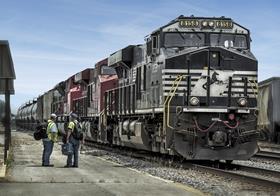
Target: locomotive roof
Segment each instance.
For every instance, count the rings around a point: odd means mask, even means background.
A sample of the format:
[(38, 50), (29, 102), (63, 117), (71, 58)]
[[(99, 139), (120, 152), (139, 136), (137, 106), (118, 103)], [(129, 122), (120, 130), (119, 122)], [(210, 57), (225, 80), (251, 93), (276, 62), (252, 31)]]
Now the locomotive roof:
[(152, 32), (151, 34), (153, 34), (161, 30), (166, 27), (175, 23), (183, 19), (190, 19), (205, 20), (203, 19), (208, 20), (220, 20), (231, 21), (236, 24), (245, 29), (249, 32), (249, 30), (241, 25), (235, 22), (230, 18), (222, 16), (220, 17), (198, 17), (192, 16), (194, 15), (188, 16), (181, 15), (179, 16), (165, 25), (164, 25), (157, 29)]

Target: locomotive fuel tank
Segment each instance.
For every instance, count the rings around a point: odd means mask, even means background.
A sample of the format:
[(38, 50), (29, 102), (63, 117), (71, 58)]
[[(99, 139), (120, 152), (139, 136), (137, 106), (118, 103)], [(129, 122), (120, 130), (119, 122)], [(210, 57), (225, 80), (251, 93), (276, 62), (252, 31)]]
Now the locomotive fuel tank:
[(147, 131), (143, 122), (139, 122), (138, 120), (128, 121), (130, 120), (126, 120), (123, 122), (119, 122), (119, 133), (122, 143), (120, 143), (124, 146), (126, 146), (139, 149), (148, 150), (150, 151), (151, 150), (151, 146), (149, 144), (150, 140)]

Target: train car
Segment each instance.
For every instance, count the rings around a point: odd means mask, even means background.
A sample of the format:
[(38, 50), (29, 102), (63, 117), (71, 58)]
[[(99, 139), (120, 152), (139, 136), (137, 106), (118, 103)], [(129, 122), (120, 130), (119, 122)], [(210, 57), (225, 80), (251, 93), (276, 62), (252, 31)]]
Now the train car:
[(17, 126), (19, 126), (24, 129), (33, 130), (34, 126), (33, 126), (35, 121), (34, 117), (32, 115), (32, 111), (34, 107), (35, 103), (36, 105), (36, 100), (31, 100), (22, 105), (18, 110), (16, 119), (17, 121)]
[(88, 97), (88, 110), (87, 119), (84, 123), (85, 129), (87, 130), (86, 134), (88, 139), (100, 142), (104, 142), (107, 134), (106, 129), (103, 125), (104, 117), (104, 109), (105, 105), (104, 100), (105, 96), (105, 92), (118, 86), (118, 78), (116, 73), (114, 69), (108, 66), (108, 59), (106, 58), (96, 63), (94, 71), (87, 89), (88, 89), (87, 93)]
[(102, 67), (107, 66), (108, 62), (108, 60), (107, 58), (100, 61), (95, 64), (95, 68), (89, 84), (88, 87), (88, 95), (89, 99), (88, 106), (88, 116), (92, 116), (97, 117), (98, 115), (102, 110), (101, 108), (102, 108), (100, 97), (100, 80), (99, 76), (101, 75), (101, 71)]
[(54, 87), (54, 92), (52, 106), (52, 113), (54, 113), (60, 116), (64, 115), (64, 111), (65, 95), (65, 88), (66, 86), (65, 81), (63, 81), (59, 83)]
[(87, 107), (88, 103), (87, 96), (88, 85), (90, 80), (90, 74), (91, 74), (93, 69), (86, 69), (82, 71), (76, 74), (75, 73), (74, 80), (75, 84), (77, 84), (78, 85), (79, 93), (77, 93), (75, 98), (73, 100), (73, 104), (72, 102), (73, 108), (73, 112), (78, 113), (76, 114), (80, 117), (86, 117), (87, 115)]
[(29, 102), (27, 102), (23, 108), (22, 111), (22, 116), (23, 124), (23, 128), (28, 129), (28, 125), (27, 112), (29, 106)]
[(280, 143), (280, 99), (279, 101), (280, 93), (280, 77), (273, 77), (259, 83), (258, 94), (258, 106), (259, 110), (258, 119), (258, 128), (263, 136), (262, 139), (268, 140), (268, 141), (276, 143)]
[(108, 59), (108, 65), (115, 68), (119, 78), (119, 88), (106, 92), (106, 110), (108, 132), (113, 132), (113, 138), (106, 138), (107, 141), (113, 141), (113, 144), (127, 146), (167, 154), (177, 154), (189, 159), (226, 160), (247, 159), (254, 155), (258, 150), (256, 139), (258, 135), (256, 130), (257, 90), (257, 61), (250, 49), (250, 34), (249, 30), (238, 24), (231, 19), (223, 17), (219, 18), (191, 17), (181, 16), (151, 33), (146, 39), (146, 43), (142, 45), (131, 45), (112, 54)]
[(52, 89), (35, 99), (29, 101), (20, 107), (19, 107), (16, 118), (16, 123), (17, 127), (29, 130), (35, 131), (36, 127), (41, 123), (46, 122), (49, 118), (51, 113), (53, 113), (55, 108), (54, 105), (56, 103), (55, 94), (56, 89)]
[(65, 97), (64, 109), (65, 113), (69, 113), (68, 114), (72, 111), (73, 111), (74, 104), (73, 101), (74, 100), (80, 97), (81, 97), (82, 91), (79, 85), (75, 83), (75, 75), (72, 76), (66, 80)]
[(27, 129), (31, 130), (35, 130), (37, 123), (37, 101), (36, 99), (32, 99), (34, 100), (30, 101), (30, 105), (27, 110), (28, 122), (27, 121), (28, 125)]
[(26, 104), (27, 103), (23, 104), (18, 108), (16, 118), (16, 126), (22, 128), (23, 128), (24, 122), (25, 122), (24, 117), (24, 112), (23, 112), (26, 105)]

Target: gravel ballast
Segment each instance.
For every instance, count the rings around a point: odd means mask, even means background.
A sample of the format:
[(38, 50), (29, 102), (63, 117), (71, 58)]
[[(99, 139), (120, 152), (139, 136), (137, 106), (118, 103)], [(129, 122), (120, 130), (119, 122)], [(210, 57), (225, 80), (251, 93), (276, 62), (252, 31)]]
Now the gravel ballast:
[[(262, 187), (254, 185), (248, 183), (244, 183), (237, 180), (221, 176), (214, 175), (206, 172), (202, 172), (198, 170), (194, 169), (190, 169), (176, 168), (172, 166), (164, 166), (158, 163), (140, 159), (118, 154), (110, 151), (101, 150), (90, 147), (86, 147), (84, 153), (89, 154), (96, 156), (102, 156), (102, 158), (107, 160), (112, 161), (130, 168), (135, 169), (141, 172), (147, 173), (154, 176), (191, 186), (207, 194), (214, 195), (279, 195), (280, 193), (270, 189), (266, 187)], [(249, 161), (235, 161), (235, 163), (249, 164), (253, 165), (256, 164), (260, 167), (267, 167), (268, 163), (262, 163), (254, 159)]]

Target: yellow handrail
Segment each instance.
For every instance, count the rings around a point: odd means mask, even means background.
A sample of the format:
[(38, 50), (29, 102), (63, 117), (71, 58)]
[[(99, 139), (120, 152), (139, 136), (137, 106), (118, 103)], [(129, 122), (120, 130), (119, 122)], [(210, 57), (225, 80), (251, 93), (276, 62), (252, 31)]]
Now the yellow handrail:
[(168, 96), (163, 105), (165, 106), (166, 103), (168, 99), (170, 94), (174, 87), (176, 83), (176, 81), (180, 79), (180, 75), (178, 76), (177, 77), (173, 82), (172, 86), (168, 94)]
[(184, 76), (180, 76), (178, 82), (177, 80), (177, 84), (173, 92), (168, 101), (168, 102), (167, 106), (168, 104), (167, 110), (168, 108), (167, 115), (167, 126), (172, 129), (174, 129), (174, 127), (170, 126), (169, 121), (170, 123), (170, 118), (169, 120), (170, 114), (170, 106), (171, 100), (172, 100), (179, 85), (183, 77)]
[(163, 129), (166, 129), (166, 111), (165, 113), (166, 108), (166, 104), (170, 96), (171, 92), (172, 92), (177, 80), (181, 79), (180, 78), (180, 76), (177, 76), (177, 77), (173, 82), (172, 86), (169, 92), (168, 91), (168, 95), (163, 104)]
[[(173, 98), (182, 79), (188, 75), (178, 75), (176, 79), (173, 83), (171, 88), (165, 101), (163, 105), (164, 108), (163, 109), (164, 114), (163, 119), (163, 123), (165, 130), (167, 125), (170, 128), (175, 129), (171, 126), (170, 126), (169, 122), (170, 114), (169, 115), (170, 111), (170, 105), (171, 101)], [(167, 119), (166, 116), (166, 103), (168, 107), (167, 108)]]

